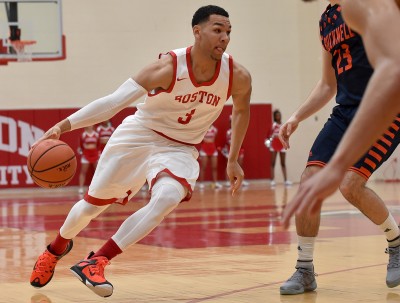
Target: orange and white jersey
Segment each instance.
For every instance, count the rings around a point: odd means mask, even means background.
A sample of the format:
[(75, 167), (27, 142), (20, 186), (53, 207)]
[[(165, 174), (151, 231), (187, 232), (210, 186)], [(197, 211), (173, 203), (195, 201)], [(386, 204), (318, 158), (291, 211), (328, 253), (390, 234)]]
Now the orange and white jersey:
[(201, 142), (209, 128), (217, 118), (231, 94), (231, 90), (233, 69), (233, 61), (231, 56), (225, 53), (223, 54), (222, 59), (218, 62), (214, 76), (211, 80), (200, 84), (196, 82), (191, 65), (190, 53), (191, 47), (173, 50), (169, 52), (173, 59), (174, 78), (168, 90), (158, 90), (154, 92), (150, 92), (144, 102), (137, 105), (137, 111), (134, 116), (134, 119), (139, 121), (145, 126), (166, 137), (179, 142), (195, 145)]
[(106, 126), (100, 124), (97, 128), (96, 131), (98, 133), (99, 137), (99, 149), (102, 151), (115, 129), (114, 127), (110, 125)]

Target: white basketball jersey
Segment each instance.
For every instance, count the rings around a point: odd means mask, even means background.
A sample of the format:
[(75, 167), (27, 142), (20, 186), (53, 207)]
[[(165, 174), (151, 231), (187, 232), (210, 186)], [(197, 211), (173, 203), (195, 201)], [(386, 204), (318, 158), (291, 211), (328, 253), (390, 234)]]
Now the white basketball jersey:
[(168, 90), (160, 90), (153, 93), (149, 93), (144, 102), (137, 105), (137, 111), (134, 116), (138, 120), (145, 126), (173, 140), (190, 144), (197, 144), (201, 142), (209, 128), (218, 117), (223, 108), (225, 103), (229, 98), (231, 94), (231, 90), (233, 69), (233, 61), (231, 56), (224, 53), (220, 62), (218, 62), (214, 76), (210, 81), (199, 84), (196, 81), (192, 69), (190, 57), (190, 53), (191, 47), (173, 50), (168, 53), (173, 57), (174, 73), (174, 78)]

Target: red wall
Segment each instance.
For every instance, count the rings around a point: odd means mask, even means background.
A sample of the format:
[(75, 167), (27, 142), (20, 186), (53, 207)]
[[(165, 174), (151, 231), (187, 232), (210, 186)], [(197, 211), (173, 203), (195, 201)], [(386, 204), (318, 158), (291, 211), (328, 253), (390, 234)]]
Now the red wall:
[[(48, 128), (69, 115), (77, 109), (47, 109), (45, 110), (0, 110), (0, 188), (31, 187), (35, 186), (27, 173), (26, 162), (26, 157), (30, 147)], [(272, 123), (271, 104), (256, 104), (251, 106), (251, 118), (249, 128), (243, 144), (245, 151), (244, 162), (243, 166), (246, 179), (261, 179), (270, 177), (269, 162), (270, 164), (270, 154), (264, 144), (265, 139), (269, 133)], [(217, 145), (222, 147), (225, 143), (226, 132), (229, 127), (229, 116), (232, 110), (232, 106), (226, 106), (215, 124), (218, 130), (218, 134), (216, 139)], [(62, 135), (60, 139), (66, 142), (76, 151), (78, 146), (80, 134), (83, 130), (76, 130)], [(116, 128), (126, 116), (135, 112), (135, 108), (126, 108), (110, 120)], [(225, 179), (225, 171), (226, 159), (221, 155), (219, 155), (219, 179)], [(78, 171), (69, 185), (78, 185), (78, 179), (79, 165)], [(209, 169), (206, 173), (207, 180), (211, 177)]]

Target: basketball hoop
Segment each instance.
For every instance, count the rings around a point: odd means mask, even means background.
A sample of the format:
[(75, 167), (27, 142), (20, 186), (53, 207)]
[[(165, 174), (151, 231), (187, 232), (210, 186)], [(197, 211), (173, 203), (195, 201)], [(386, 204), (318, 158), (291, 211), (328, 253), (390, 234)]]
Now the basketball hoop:
[(17, 61), (20, 62), (27, 62), (32, 61), (32, 53), (29, 46), (36, 44), (36, 40), (10, 40), (9, 42), (13, 48), (17, 55)]

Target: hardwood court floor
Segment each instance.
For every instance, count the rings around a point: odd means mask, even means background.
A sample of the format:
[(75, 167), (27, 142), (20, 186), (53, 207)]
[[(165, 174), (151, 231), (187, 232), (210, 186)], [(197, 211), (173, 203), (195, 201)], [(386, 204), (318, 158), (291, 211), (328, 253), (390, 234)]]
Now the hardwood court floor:
[[(295, 296), (279, 296), (279, 287), (293, 272), (297, 256), (296, 245), (297, 240), (294, 226), (288, 232), (280, 229), (279, 216), (287, 200), (291, 198), (297, 189), (295, 185), (286, 189), (280, 184), (272, 191), (266, 181), (251, 184), (233, 199), (227, 189), (196, 191), (190, 203), (183, 203), (156, 229), (147, 237), (116, 258), (106, 269), (106, 276), (114, 285), (114, 294), (106, 300), (98, 297), (78, 281), (69, 271), (69, 267), (84, 257), (92, 250), (97, 250), (113, 233), (124, 219), (147, 201), (146, 193), (140, 193), (126, 206), (114, 205), (89, 225), (75, 240), (73, 251), (59, 262), (55, 275), (50, 284), (41, 289), (33, 289), (29, 283), (30, 274), (37, 257), (54, 237), (73, 203), (79, 199), (75, 188), (54, 191), (44, 190), (4, 190), (0, 192), (0, 302), (42, 303), (87, 302), (118, 302), (187, 303), (206, 302), (219, 303), (300, 302), (304, 303), (359, 302), (400, 302), (400, 288), (387, 289), (385, 282), (387, 256), (384, 252), (387, 243), (380, 230), (345, 202), (340, 194), (336, 194), (324, 204), (320, 233), (315, 250), (315, 262), (318, 286), (317, 291)], [(381, 183), (370, 184), (385, 200), (396, 218), (400, 219), (399, 197), (400, 187), (398, 183)]]

